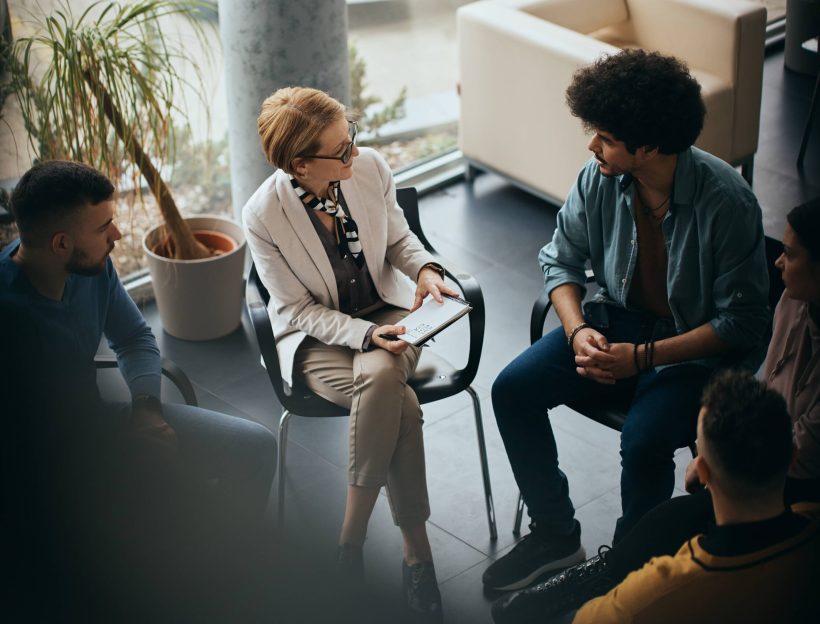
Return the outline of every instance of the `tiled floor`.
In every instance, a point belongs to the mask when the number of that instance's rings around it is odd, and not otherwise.
[[[494,175],[481,175],[472,186],[460,183],[421,199],[422,220],[428,237],[443,255],[478,277],[485,297],[487,326],[482,361],[474,386],[482,400],[499,533],[496,543],[489,540],[483,502],[479,464],[469,397],[463,395],[425,406],[425,434],[432,515],[429,525],[448,623],[490,623],[489,600],[482,595],[480,577],[489,562],[514,544],[512,528],[516,488],[494,420],[489,391],[496,374],[527,345],[529,308],[543,285],[535,255],[553,232],[557,207],[519,191]],[[344,502],[347,421],[343,418],[320,421],[296,417],[291,425],[287,475],[287,525],[282,549],[283,578],[271,591],[271,607],[263,621],[300,622],[339,621],[339,611],[323,589],[332,560]],[[820,129],[816,127],[802,177],[794,165],[814,79],[783,71],[781,52],[766,60],[760,150],[757,157],[754,189],[763,204],[766,233],[780,238],[786,211],[798,202],[820,195]],[[259,362],[259,354],[247,317],[238,331],[223,339],[205,343],[186,343],[163,334],[154,307],[145,309],[164,353],[184,368],[194,382],[201,405],[261,422],[274,430],[281,411]],[[561,460],[583,528],[583,542],[589,553],[609,541],[620,509],[618,435],[561,407],[552,414]],[[400,535],[390,520],[387,500],[381,496],[373,516],[365,549],[367,572],[373,596],[364,621],[398,621],[394,612],[400,604]],[[466,333],[463,325],[443,335],[435,348],[458,357]],[[678,453],[678,484],[689,452]]]

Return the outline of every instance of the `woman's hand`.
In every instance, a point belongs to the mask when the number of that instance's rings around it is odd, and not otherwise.
[[[414,303],[410,310],[411,313],[420,307],[425,297],[429,294],[439,303],[443,303],[442,293],[458,297],[459,293],[447,286],[439,273],[435,270],[429,267],[425,267],[419,272]]]
[[[371,343],[394,354],[402,354],[410,344],[402,340],[390,340],[380,337],[383,335],[398,335],[403,334],[407,331],[405,326],[385,325],[376,328],[373,332],[371,339]]]

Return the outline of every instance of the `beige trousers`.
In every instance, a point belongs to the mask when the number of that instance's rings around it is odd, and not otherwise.
[[[295,356],[294,373],[311,391],[328,400],[350,409],[349,430],[349,481],[350,485],[379,488],[385,484],[394,521],[399,526],[415,526],[426,521],[430,514],[426,480],[422,427],[422,413],[416,395],[406,382],[417,366],[420,348],[409,347],[399,356],[377,347],[367,352],[359,352],[344,346],[327,345],[309,336],[301,344]],[[379,326],[399,323],[407,314],[406,310],[387,306],[363,317]]]

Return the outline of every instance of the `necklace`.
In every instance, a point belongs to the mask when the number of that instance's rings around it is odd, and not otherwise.
[[[664,218],[665,214],[659,216],[656,214],[668,204],[671,198],[671,192],[656,208],[652,208],[647,205],[640,196],[636,193],[638,200],[645,215],[656,222],[660,222]]]

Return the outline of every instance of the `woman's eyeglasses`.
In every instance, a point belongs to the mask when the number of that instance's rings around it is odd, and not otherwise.
[[[339,160],[343,164],[347,164],[352,156],[352,151],[355,144],[357,129],[357,121],[349,121],[350,137],[351,139],[347,146],[344,150],[341,155],[337,156],[309,155],[305,155],[304,158],[324,159],[331,160]]]

